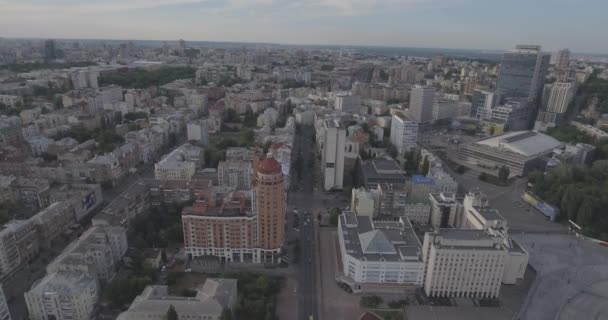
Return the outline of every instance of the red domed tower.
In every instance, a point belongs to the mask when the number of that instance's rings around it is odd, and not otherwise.
[[[261,263],[278,262],[278,257],[285,240],[286,198],[283,183],[284,179],[281,164],[269,154],[261,161],[257,167],[255,179],[255,205],[258,223],[257,233],[258,246],[261,250]]]

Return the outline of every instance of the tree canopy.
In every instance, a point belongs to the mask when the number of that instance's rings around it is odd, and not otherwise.
[[[162,67],[161,69],[149,71],[138,69],[127,72],[118,72],[106,74],[99,77],[99,85],[103,86],[112,84],[121,86],[125,88],[131,88],[142,89],[150,87],[163,85],[179,79],[193,79],[195,75],[195,69],[191,67]]]
[[[605,209],[608,205],[608,160],[600,160],[594,162],[591,167],[563,165],[551,170],[545,174],[539,173],[532,174],[530,180],[534,182],[533,192],[550,204],[557,206],[560,210],[560,219],[569,219],[581,226],[583,233],[593,237],[608,241],[608,213]]]

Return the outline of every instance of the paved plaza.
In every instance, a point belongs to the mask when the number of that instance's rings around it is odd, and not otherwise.
[[[530,265],[537,270],[536,280],[531,289],[519,316],[522,320],[575,320],[608,319],[608,248],[599,245],[579,238],[573,235],[559,234],[516,234],[512,236],[530,252]]]

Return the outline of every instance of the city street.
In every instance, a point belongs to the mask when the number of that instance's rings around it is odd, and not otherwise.
[[[318,312],[318,281],[319,271],[318,246],[318,222],[316,216],[320,209],[321,203],[315,195],[314,184],[314,174],[310,165],[315,163],[313,138],[314,128],[302,126],[300,134],[296,134],[295,151],[296,156],[300,158],[300,172],[299,179],[292,181],[294,192],[289,193],[288,202],[288,228],[292,234],[296,232],[293,227],[294,210],[300,213],[299,222],[299,232],[300,254],[298,268],[298,284],[297,288],[298,298],[298,319],[308,320],[311,316],[315,319],[319,319]],[[299,168],[295,168],[296,173]]]

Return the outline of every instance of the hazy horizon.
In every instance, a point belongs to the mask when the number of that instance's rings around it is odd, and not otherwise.
[[[445,49],[507,50],[520,43],[540,44],[547,52],[569,47],[573,52],[603,54],[608,54],[608,43],[598,40],[607,37],[601,25],[608,3],[598,0],[587,0],[585,7],[567,0],[512,1],[488,0],[135,0],[127,1],[109,0],[101,2],[90,0],[56,0],[51,4],[42,0],[0,0],[0,27],[8,38],[113,39],[157,40],[182,38],[189,41],[269,43],[296,45],[318,45],[407,47]]]

